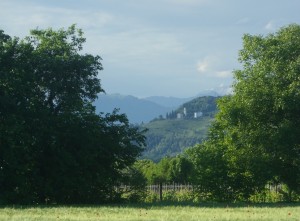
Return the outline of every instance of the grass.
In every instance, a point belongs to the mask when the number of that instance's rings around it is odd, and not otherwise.
[[[239,221],[251,220],[256,221],[260,220],[267,221],[275,220],[290,221],[300,221],[300,204],[256,204],[252,205],[240,204],[232,204],[228,205],[224,204],[210,204],[205,204],[178,205],[154,204],[128,205],[94,206],[63,206],[41,207],[6,207],[0,208],[0,220],[11,221],[57,221],[61,220],[68,221],[132,221],[192,221],[197,220],[209,221],[207,220],[216,221],[234,220]]]

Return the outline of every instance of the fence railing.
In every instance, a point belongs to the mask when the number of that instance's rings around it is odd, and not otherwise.
[[[199,186],[190,184],[177,184],[179,183],[164,184],[160,183],[162,184],[154,185],[150,185],[146,186],[146,190],[150,193],[158,194],[161,201],[163,197],[163,193],[168,192],[173,192],[177,193],[183,191],[190,192],[190,193],[194,191],[199,192],[206,193],[206,191]],[[273,200],[278,201],[283,201],[284,198],[283,193],[283,185],[281,184],[268,183],[265,187],[265,191],[261,194],[257,194],[253,195],[253,201],[258,202],[264,202]],[[126,192],[131,190],[131,187],[127,185],[121,185],[117,187],[115,187],[117,191]]]
[[[196,189],[202,189],[197,186],[190,184],[171,183],[162,183],[164,184],[150,185],[146,186],[146,189],[150,192],[154,192],[158,193],[160,191],[160,187],[162,191],[176,191],[174,192],[183,191],[192,191]],[[272,184],[268,184],[264,187],[268,190],[276,193],[281,191],[283,187],[282,188],[282,184],[278,184],[276,185]],[[130,190],[130,186],[128,185],[122,185],[117,188],[117,189],[122,190]]]
[[[161,187],[162,191],[175,191],[175,192],[187,190],[185,191],[193,191],[194,189],[193,185],[189,184],[180,184],[175,183],[171,184],[162,184]],[[159,193],[160,189],[160,185],[149,185],[148,187],[147,185],[147,190],[150,192]]]

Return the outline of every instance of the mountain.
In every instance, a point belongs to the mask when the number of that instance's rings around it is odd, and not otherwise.
[[[165,117],[168,112],[177,108],[184,103],[185,103],[194,99],[193,97],[187,98],[166,97],[160,96],[155,96],[144,98],[138,98],[130,95],[110,94],[100,94],[97,99],[94,103],[97,112],[110,113],[116,108],[120,109],[120,113],[125,113],[131,123],[136,124],[147,123],[155,118],[161,116]],[[198,93],[201,94],[210,94],[213,96],[217,96],[217,93],[213,91],[208,90]]]
[[[192,100],[188,102],[181,105],[175,112],[176,113],[182,113],[185,118],[189,118],[190,119],[195,117],[195,113],[202,113],[202,115],[206,116],[210,115],[214,115],[217,109],[216,99],[217,101],[218,97],[209,96],[205,96],[203,97],[199,97]],[[185,115],[184,113],[185,111]]]
[[[205,140],[207,133],[209,127],[214,118],[214,116],[217,111],[216,101],[217,97],[208,96],[206,97],[200,97],[183,104],[167,116],[171,117],[167,119],[156,119],[146,124],[142,124],[142,128],[147,128],[148,130],[145,134],[147,138],[147,145],[142,158],[151,159],[155,161],[158,161],[165,156],[174,156],[183,152],[187,148],[192,146]],[[198,113],[202,113],[200,117],[194,118],[194,112]],[[182,114],[180,119],[177,114]],[[183,113],[185,108],[185,116]]]
[[[125,113],[131,123],[135,124],[139,124],[143,122],[148,122],[153,119],[160,115],[164,115],[172,109],[169,107],[163,106],[145,99],[141,99],[130,95],[126,96],[118,94],[106,95],[101,94],[95,102],[96,110],[98,112],[110,113],[116,108],[120,109],[119,113]]]
[[[198,97],[202,97],[209,96],[216,97],[220,96],[219,93],[213,90],[201,90],[197,95],[193,97],[184,98],[170,97],[158,96],[154,96],[143,98],[152,102],[153,102],[162,106],[176,108],[181,105],[185,103]]]
[[[210,96],[215,97],[219,97],[220,95],[220,93],[219,93],[214,90],[203,90],[199,92],[194,98],[201,97]],[[218,88],[218,91],[220,91],[220,88]]]
[[[144,98],[144,99],[152,102],[158,104],[158,105],[172,108],[176,108],[182,104],[187,102],[193,99],[194,98],[179,98],[173,97],[155,96],[150,96],[152,97],[148,97]]]

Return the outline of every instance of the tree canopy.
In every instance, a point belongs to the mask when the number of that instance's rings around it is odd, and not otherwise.
[[[233,94],[220,99],[218,103],[219,112],[216,116],[216,119],[210,130],[209,137],[204,146],[195,148],[190,155],[194,161],[199,173],[198,179],[203,179],[208,175],[215,178],[216,187],[220,190],[214,194],[226,198],[225,192],[230,191],[230,195],[249,197],[251,193],[263,189],[267,181],[285,183],[291,191],[299,192],[300,176],[300,83],[300,25],[293,24],[282,28],[277,32],[266,36],[245,34],[243,38],[243,47],[238,56],[243,68],[234,72]],[[218,175],[222,164],[222,180],[210,174]],[[201,156],[197,160],[195,156]]]
[[[130,125],[126,116],[115,112],[104,116],[95,113],[95,108],[91,103],[97,98],[97,94],[104,91],[98,77],[98,72],[102,70],[101,57],[82,53],[85,39],[81,30],[73,25],[67,29],[60,29],[32,30],[29,36],[23,39],[13,38],[0,31],[0,187],[0,203],[42,203],[46,202],[67,203],[89,203],[110,201],[115,198],[114,186],[123,179],[121,171],[130,166],[141,153],[145,138],[139,129]]]

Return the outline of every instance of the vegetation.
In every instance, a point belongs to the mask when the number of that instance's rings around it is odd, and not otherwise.
[[[111,201],[119,197],[114,190],[114,185],[120,184],[126,175],[123,170],[132,164],[141,153],[145,138],[138,128],[131,126],[125,116],[114,112],[105,116],[97,115],[94,108],[91,104],[97,96],[103,90],[97,77],[98,71],[102,70],[101,57],[81,53],[84,41],[82,32],[73,25],[66,30],[62,29],[55,31],[51,29],[43,30],[32,30],[31,35],[21,40],[17,38],[12,38],[0,30],[0,187],[0,203],[4,204],[69,203],[95,203]]]
[[[203,97],[199,97],[187,102],[182,105],[176,110],[171,112],[172,113],[167,113],[166,118],[167,119],[175,119],[177,118],[177,114],[179,113],[183,114],[183,118],[188,119],[193,119],[194,117],[194,113],[201,112],[202,112],[204,116],[208,116],[213,117],[217,110],[217,105],[216,101],[219,97],[205,96]],[[186,115],[184,115],[184,110],[185,108],[186,112]]]
[[[234,94],[219,99],[218,104],[219,111],[209,130],[208,136],[206,141],[187,150],[182,156],[191,168],[184,178],[195,186],[195,194],[201,195],[202,199],[217,201],[250,201],[259,198],[265,194],[267,184],[275,187],[279,184],[285,187],[280,192],[285,196],[280,200],[299,200],[300,168],[300,133],[299,129],[300,97],[299,71],[300,67],[300,25],[291,25],[280,29],[277,33],[266,36],[267,37],[244,35],[244,47],[240,52],[239,59],[243,65],[243,70],[235,71],[235,81],[233,86]],[[140,167],[150,183],[155,178],[160,178],[155,182],[171,182],[175,180],[173,174],[172,159],[164,158],[157,164],[145,161],[144,167]],[[156,171],[154,174],[148,171]]]
[[[201,190],[210,194],[212,199],[222,200],[247,199],[253,194],[263,190],[267,182],[272,182],[273,184],[282,183],[287,185],[290,198],[292,201],[292,193],[299,193],[300,181],[300,119],[299,115],[300,111],[300,29],[300,25],[291,25],[280,29],[277,33],[266,36],[257,36],[245,35],[243,39],[244,47],[240,52],[239,58],[244,69],[235,71],[235,81],[233,87],[234,91],[233,95],[222,98],[218,103],[219,111],[211,128],[206,142],[196,146],[187,152],[188,157],[193,164],[196,172],[194,183],[201,185]]]
[[[280,220],[284,221],[293,220],[298,220],[300,212],[300,206],[297,204],[265,204],[261,205],[233,204],[225,204],[207,203],[205,204],[190,204],[186,205],[174,204],[172,205],[158,204],[122,205],[88,207],[90,206],[78,207],[73,206],[71,207],[61,206],[63,207],[11,208],[9,207],[0,209],[0,220],[10,220],[19,221],[23,220],[34,221],[59,220],[72,221],[99,221],[103,220],[117,221],[121,220],[128,221],[143,220],[147,221],[154,220],[161,221],[159,220],[182,221],[189,220],[193,221],[200,220],[206,221],[210,220],[223,221],[227,220],[246,221],[250,220],[261,221],[267,221]]]
[[[97,75],[102,68],[101,57],[81,53],[84,40],[82,31],[73,26],[65,30],[33,30],[29,36],[21,40],[9,36],[0,30],[0,204],[85,204],[111,202],[124,199],[128,202],[154,202],[159,198],[145,189],[147,184],[160,184],[159,200],[184,202],[219,201],[231,202],[235,201],[254,202],[299,201],[300,185],[300,25],[291,25],[280,29],[277,33],[264,36],[244,35],[244,47],[240,52],[239,59],[244,69],[234,71],[233,94],[218,99],[218,111],[214,120],[216,98],[208,97],[199,98],[183,105],[177,111],[168,114],[167,119],[160,118],[140,128],[130,125],[127,117],[115,111],[104,116],[96,114],[92,103],[103,90]],[[106,210],[100,214],[89,207],[90,216],[81,211],[84,217],[79,217],[75,208],[44,208],[46,216],[39,211],[33,215],[25,214],[39,209],[1,209],[0,219],[8,217],[18,221],[19,217],[27,216],[29,220],[54,218],[50,209],[57,209],[57,218],[70,219],[120,219],[125,220],[162,218],[173,220],[197,220],[200,216],[193,213],[193,208],[200,214],[199,208],[190,207],[191,211],[187,215],[181,208],[159,207],[157,214],[154,206],[137,215],[133,208],[121,208],[111,216]],[[248,207],[246,212],[242,209],[231,212],[213,209],[207,211],[201,219],[271,220],[280,218],[287,219],[297,212],[299,207],[280,210],[268,208],[265,213]],[[192,190],[179,192],[171,191],[162,192],[162,183],[192,183]],[[135,161],[141,154],[145,140],[144,132],[147,127],[148,146],[144,156],[151,157],[154,161],[147,159]],[[200,111],[204,116],[192,120],[192,113]],[[174,114],[181,113],[181,119],[172,119]],[[274,192],[268,190],[265,185],[275,188]],[[213,217],[207,215],[211,213],[219,213]],[[118,211],[124,211],[121,219]],[[163,216],[164,208],[168,211]],[[196,143],[194,147],[186,149]]]
[[[177,156],[172,158],[166,157],[160,160],[157,164],[150,160],[140,160],[135,163],[134,166],[137,169],[143,174],[146,179],[148,185],[162,183],[174,183],[172,182],[181,183],[185,183],[189,182],[192,170],[193,169],[191,163],[185,158],[181,156]]]
[[[198,119],[192,120],[187,119],[165,120],[167,119],[154,121],[147,124],[144,124],[142,128],[146,128],[148,129],[145,135],[147,138],[146,143],[146,147],[142,157],[144,159],[149,159],[153,160],[157,162],[161,159],[166,156],[175,156],[182,153],[185,149],[203,141],[206,137],[209,126],[214,118],[207,117],[203,117]]]
[[[182,105],[176,110],[167,114],[166,120],[162,116],[159,118],[154,120],[147,124],[143,124],[141,128],[147,128],[145,135],[147,139],[146,142],[146,148],[143,154],[143,159],[150,159],[157,162],[165,156],[169,156],[171,157],[183,153],[186,148],[191,147],[198,143],[202,143],[206,138],[208,129],[217,110],[216,105],[217,97],[199,97]],[[177,113],[183,113],[183,108],[186,108],[187,115],[182,119],[177,119]],[[202,112],[203,116],[194,119],[194,112]]]

